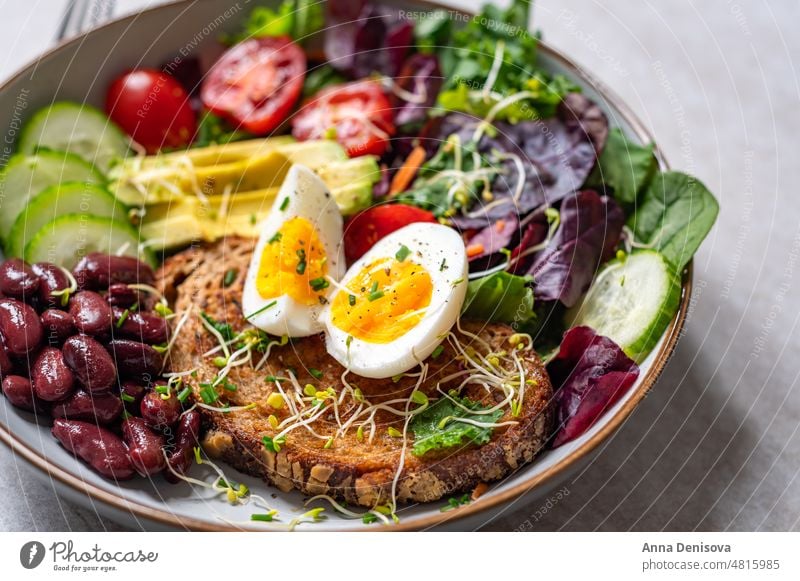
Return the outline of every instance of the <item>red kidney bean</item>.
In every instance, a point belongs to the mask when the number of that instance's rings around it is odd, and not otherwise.
[[[38,355],[31,369],[31,381],[35,394],[44,401],[60,401],[72,394],[75,382],[75,376],[65,363],[62,353],[58,348],[46,347]]]
[[[142,400],[140,407],[141,417],[149,426],[155,429],[163,430],[174,425],[178,420],[182,411],[181,404],[173,392],[168,399],[163,399],[159,393],[152,391],[145,394]]]
[[[127,284],[121,283],[116,283],[109,286],[106,298],[107,301],[112,307],[129,308],[134,305],[140,303],[140,294],[137,290],[130,288]]]
[[[48,306],[54,308],[63,308],[62,302],[62,296],[52,296],[53,292],[69,288],[70,282],[63,269],[51,263],[42,262],[31,265],[31,269],[37,276],[39,280],[39,301],[42,306]]]
[[[3,378],[2,383],[2,390],[6,397],[12,405],[28,411],[40,410],[42,406],[35,396],[30,381],[25,377],[14,375],[8,375]]]
[[[106,429],[86,422],[62,419],[58,418],[54,422],[52,433],[64,447],[89,465],[104,477],[120,480],[128,479],[134,476],[135,472],[125,446],[120,438]]]
[[[115,325],[115,333],[118,331],[122,336],[140,341],[151,345],[165,343],[169,337],[169,327],[166,320],[162,317],[146,312],[130,312],[120,308],[112,308]]]
[[[67,399],[51,408],[51,415],[55,418],[63,418],[73,420],[78,420],[102,424],[109,424],[117,420],[123,412],[123,402],[119,397],[109,392],[96,394],[91,394],[83,390],[78,390]]]
[[[43,334],[43,329],[37,313],[30,305],[13,299],[0,299],[0,333],[4,340],[7,351],[12,356],[21,358],[36,351],[42,342]]]
[[[90,337],[83,335],[75,335],[66,340],[62,349],[65,362],[74,373],[78,380],[89,392],[94,393],[105,391],[111,388],[116,382],[117,369],[110,355],[100,343]]]
[[[8,353],[5,347],[4,342],[0,336],[0,379],[5,376],[12,373],[14,369],[14,364],[10,358]]]
[[[194,409],[183,414],[180,418],[175,435],[175,442],[173,450],[169,453],[167,461],[172,470],[181,475],[185,474],[191,465],[193,454],[193,448],[199,445],[198,441],[201,421],[199,413]],[[165,473],[166,479],[170,482],[175,483],[180,480],[170,470]]]
[[[45,341],[51,345],[60,345],[69,337],[75,334],[75,330],[74,317],[67,312],[55,309],[48,309],[43,312],[40,318],[45,334]]]
[[[160,373],[163,361],[160,354],[150,346],[139,342],[127,339],[116,339],[109,342],[108,347],[116,362],[120,375],[128,378],[137,379],[148,382]]]
[[[166,460],[163,451],[164,442],[163,437],[151,431],[141,418],[129,417],[123,421],[121,426],[123,438],[128,447],[129,456],[136,471],[143,476],[151,475],[159,472],[165,468]]]
[[[103,290],[108,289],[111,284],[118,283],[130,284],[135,283],[152,284],[156,278],[150,266],[132,257],[107,255],[102,253],[91,253],[81,259],[72,271],[81,289]]]
[[[146,392],[146,388],[142,385],[133,381],[122,381],[120,388],[121,397],[125,407],[126,411],[130,414],[138,416],[141,412],[140,411],[141,402]]]
[[[99,336],[107,336],[111,330],[112,322],[112,312],[110,307],[100,294],[90,291],[81,291],[71,298],[69,304],[69,313],[73,316],[75,324],[79,331],[90,335]]]
[[[37,298],[40,281],[36,274],[27,263],[20,259],[16,258],[12,258],[0,264],[0,290],[5,296],[21,300],[30,301]]]

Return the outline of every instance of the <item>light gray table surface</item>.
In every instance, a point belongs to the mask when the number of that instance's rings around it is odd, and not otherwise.
[[[590,466],[565,483],[565,492],[557,502],[510,506],[502,516],[484,528],[496,530],[800,530],[800,391],[796,389],[800,370],[800,272],[800,80],[799,3],[795,0],[594,0],[540,0],[535,7],[535,20],[546,42],[568,54],[621,96],[647,123],[673,167],[697,174],[718,196],[722,207],[718,224],[695,258],[695,295],[684,336],[660,381],[619,431],[607,442]],[[56,498],[50,486],[39,481],[4,448],[0,446],[0,497],[7,499],[0,514],[0,530],[120,530],[117,525]],[[65,0],[0,1],[0,77],[5,77],[54,42]],[[125,0],[116,3],[119,12],[155,1]],[[468,7],[478,3],[450,1]]]

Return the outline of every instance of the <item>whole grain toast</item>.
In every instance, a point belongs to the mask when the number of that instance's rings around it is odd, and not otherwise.
[[[332,402],[344,392],[343,367],[326,353],[323,336],[314,336],[273,346],[265,365],[258,371],[250,364],[232,368],[227,380],[236,391],[217,387],[220,399],[213,405],[248,406],[252,408],[224,413],[203,409],[205,432],[202,444],[207,453],[246,473],[261,477],[285,492],[295,487],[308,495],[326,494],[368,508],[391,501],[431,501],[475,487],[478,483],[498,480],[532,459],[543,449],[552,429],[551,385],[543,365],[533,350],[520,351],[526,382],[525,396],[515,417],[507,409],[497,423],[517,422],[494,429],[489,442],[480,446],[466,444],[417,456],[412,454],[413,434],[400,438],[406,418],[375,408],[374,435],[369,425],[359,433],[353,424],[343,435],[340,429],[365,400],[369,406],[407,400],[416,388],[432,400],[443,396],[436,389],[441,379],[464,368],[453,345],[445,341],[445,352],[427,361],[427,377],[419,386],[418,368],[399,378],[369,379],[346,374],[346,382],[364,395],[361,402],[351,393],[334,407]],[[171,349],[169,364],[173,371],[197,369],[196,378],[187,378],[197,397],[200,384],[212,381],[219,371],[211,356],[202,356],[219,343],[198,318],[201,311],[216,321],[228,323],[237,332],[247,328],[239,300],[255,241],[232,237],[216,244],[188,249],[168,259],[158,273],[158,282],[179,316],[191,309]],[[328,409],[307,426],[296,427],[279,446],[265,446],[263,437],[274,438],[280,430],[273,425],[292,413],[287,405],[277,410],[266,401],[278,389],[271,377],[277,377],[287,398],[298,388],[286,378],[293,373],[301,390],[310,385],[320,391],[331,388],[333,394],[321,408]],[[508,325],[462,322],[463,331],[455,331],[461,346],[480,349],[476,336],[491,345],[492,351],[511,351],[514,332]],[[467,385],[461,395],[488,406],[501,402],[504,396],[476,385]],[[459,384],[463,377],[440,385],[443,392]],[[253,352],[254,364],[263,355]],[[396,479],[394,497],[390,490]]]

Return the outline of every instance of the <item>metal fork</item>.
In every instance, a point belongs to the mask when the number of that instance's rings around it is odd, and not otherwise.
[[[105,22],[113,16],[116,0],[68,0],[68,4],[58,30],[56,40],[61,40],[75,36]]]

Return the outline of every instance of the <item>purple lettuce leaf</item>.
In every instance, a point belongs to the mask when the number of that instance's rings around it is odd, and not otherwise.
[[[639,367],[621,349],[615,342],[606,337],[598,335],[589,327],[582,326],[570,329],[564,336],[557,356],[548,364],[547,369],[555,390],[556,415],[559,429],[552,445],[556,447],[571,441],[584,433],[609,409],[620,399],[635,382],[639,374]]]
[[[328,2],[328,16],[324,44],[325,55],[331,66],[354,79],[364,78],[374,72],[382,73],[393,77],[397,75],[413,43],[413,23],[401,17],[401,11],[382,6],[372,6],[361,0],[351,1],[337,0]]]
[[[525,121],[515,124],[500,122],[494,124],[495,131],[483,136],[479,144],[479,152],[490,160],[492,152],[498,151],[517,156],[522,160],[525,169],[524,186],[517,202],[513,199],[517,189],[519,174],[516,164],[510,159],[500,163],[504,177],[498,178],[493,185],[494,203],[482,211],[477,203],[470,218],[459,214],[453,218],[453,223],[462,228],[479,228],[513,211],[523,215],[545,204],[553,205],[581,187],[594,167],[607,139],[609,122],[601,109],[584,95],[577,93],[567,95],[557,109],[556,116],[550,119]],[[468,142],[480,120],[465,114],[451,113],[441,120],[437,132],[440,142],[452,133],[458,133],[464,143]]]
[[[537,254],[526,272],[534,277],[536,298],[540,300],[558,300],[568,307],[575,305],[582,295],[589,287],[598,268],[612,256],[620,238],[625,220],[624,212],[614,200],[606,196],[601,196],[590,189],[568,197],[562,201],[560,209],[561,224],[546,248]]]
[[[404,90],[416,96],[416,101],[407,101],[397,96],[393,96],[394,117],[395,123],[399,128],[406,126],[420,126],[427,120],[429,111],[435,103],[443,83],[438,57],[431,54],[416,53],[405,60],[396,79],[396,83]]]

